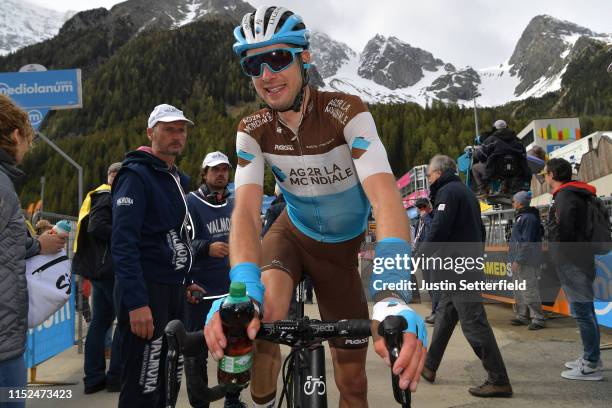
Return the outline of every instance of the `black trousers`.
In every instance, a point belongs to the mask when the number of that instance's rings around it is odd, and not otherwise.
[[[436,371],[439,367],[446,348],[456,325],[459,320],[464,335],[475,353],[479,358],[488,374],[488,382],[497,385],[505,385],[510,383],[505,366],[493,332],[487,319],[485,310],[482,302],[453,299],[452,294],[442,294],[436,309],[436,317],[433,335],[424,365],[431,370]]]
[[[198,356],[185,358],[184,364],[185,370],[187,391],[189,400],[192,407],[199,408],[208,408],[210,404],[199,399],[198,395],[208,386],[207,363],[208,350],[205,342],[201,352]],[[197,304],[186,303],[185,310],[185,326],[187,331],[198,331],[203,330],[206,317],[214,300],[204,300]]]
[[[173,285],[145,282],[148,293],[150,307],[154,323],[154,334],[150,340],[142,339],[131,332],[129,313],[121,301],[118,323],[122,331],[123,341],[121,346],[123,366],[118,408],[163,408],[166,402],[165,371],[165,363],[167,351],[167,345],[164,333],[165,327],[169,321],[176,319],[183,320],[185,297],[185,288],[182,284]]]

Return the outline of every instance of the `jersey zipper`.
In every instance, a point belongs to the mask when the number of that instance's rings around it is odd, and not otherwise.
[[[323,232],[323,225],[322,218],[320,212],[320,206],[317,199],[315,195],[311,184],[309,182],[310,198],[314,211],[315,218],[317,222],[318,226],[318,232],[320,236],[320,242],[325,242],[325,238]],[[298,125],[297,130],[294,132],[282,119],[277,112],[277,120],[289,130],[294,136],[291,141],[295,138],[297,142],[300,152],[300,156],[304,170],[306,171],[307,165],[303,152],[301,141],[299,135],[299,131],[303,121],[305,115],[305,111],[301,116]]]

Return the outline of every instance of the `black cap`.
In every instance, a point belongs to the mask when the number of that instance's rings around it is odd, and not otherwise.
[[[431,206],[429,199],[424,197],[420,197],[422,198],[418,198],[415,202],[415,207],[419,208],[427,208]]]

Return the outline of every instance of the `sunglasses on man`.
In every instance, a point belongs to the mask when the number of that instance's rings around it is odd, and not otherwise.
[[[275,73],[278,73],[288,68],[294,62],[296,55],[304,51],[302,48],[278,48],[251,55],[245,56],[240,60],[240,64],[245,74],[255,78],[260,77],[263,73],[263,65],[267,66],[269,70]]]

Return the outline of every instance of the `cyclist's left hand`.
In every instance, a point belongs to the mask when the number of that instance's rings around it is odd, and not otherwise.
[[[380,302],[375,305],[373,319],[373,324],[372,333],[374,337],[374,348],[377,354],[390,366],[390,357],[384,339],[378,335],[378,325],[387,315],[399,315],[405,318],[408,324],[408,327],[403,335],[402,347],[399,355],[392,369],[394,374],[399,376],[399,384],[401,389],[405,389],[409,388],[412,392],[416,391],[424,365],[427,350],[426,346],[427,342],[427,335],[424,322],[422,318],[408,306],[402,303],[386,302]]]

